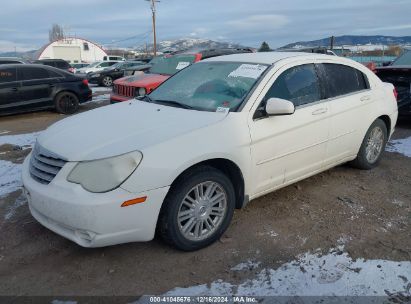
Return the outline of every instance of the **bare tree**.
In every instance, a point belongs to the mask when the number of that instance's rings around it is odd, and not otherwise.
[[[49,41],[51,42],[64,38],[64,31],[62,26],[58,24],[53,24],[51,29],[49,31]]]

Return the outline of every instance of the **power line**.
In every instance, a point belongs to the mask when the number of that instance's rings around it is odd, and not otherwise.
[[[134,39],[143,37],[143,39],[149,34],[153,31],[151,30],[149,30],[149,31],[141,33],[137,35],[136,35],[126,38],[118,40],[105,43],[100,43],[103,45],[108,45],[115,44],[121,42],[128,41]]]

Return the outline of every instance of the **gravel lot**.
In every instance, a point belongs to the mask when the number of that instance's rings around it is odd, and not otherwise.
[[[38,132],[65,116],[50,112],[40,112],[0,118],[0,295],[40,295],[57,296],[102,295],[179,294],[276,294],[289,295],[296,294],[385,295],[410,297],[411,281],[411,146],[411,118],[399,122],[392,142],[379,167],[370,171],[361,171],[345,166],[340,166],[270,194],[251,202],[245,209],[236,211],[231,225],[220,241],[205,249],[189,253],[179,252],[167,246],[158,238],[151,242],[120,245],[106,248],[84,249],[44,228],[31,217],[25,200],[21,193],[19,180],[20,166]],[[82,106],[83,111],[107,104],[107,91],[95,90],[95,101]]]

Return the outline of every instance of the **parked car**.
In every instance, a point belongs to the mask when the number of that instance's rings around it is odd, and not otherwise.
[[[45,65],[31,64],[6,64],[0,66],[0,115],[5,115],[32,111],[44,109],[54,108],[57,112],[65,114],[71,114],[77,111],[79,104],[92,99],[92,93],[88,85],[88,81],[78,77],[71,73]]]
[[[23,64],[27,63],[26,61],[20,58],[16,57],[0,57],[0,65],[5,64]]]
[[[111,56],[105,56],[103,57],[103,61],[125,61],[126,59],[124,57],[120,56],[109,55]]]
[[[114,65],[120,61],[98,61],[87,65],[87,66],[82,68],[76,69],[76,74],[83,74],[85,75],[89,73],[101,71],[105,69]]]
[[[195,250],[211,244],[220,238],[229,225],[235,208],[241,208],[251,200],[340,164],[351,161],[356,168],[369,169],[376,167],[381,159],[387,141],[394,130],[397,118],[397,105],[392,84],[384,83],[364,66],[351,60],[333,56],[314,54],[273,52],[267,53],[238,54],[211,58],[192,65],[171,77],[150,94],[130,102],[113,105],[86,112],[59,122],[41,133],[32,152],[23,163],[23,183],[31,213],[41,224],[84,247],[97,247],[129,242],[152,240],[156,231],[167,241],[182,250]]]
[[[126,69],[143,65],[145,63],[141,61],[122,61],[124,62],[119,62],[115,64],[110,67],[98,72],[92,72],[86,75],[90,83],[97,84],[103,86],[108,87],[112,86],[114,80],[123,77]]]
[[[40,60],[36,60],[32,63],[39,64],[41,64],[54,67],[60,69],[67,71],[71,73],[74,73],[74,68],[66,61],[62,59],[42,59]]]
[[[392,83],[395,87],[398,94],[398,103],[399,113],[402,115],[411,115],[411,50],[406,50],[403,54],[394,61],[391,65],[387,66],[379,67],[375,67],[374,71],[381,80],[387,82]]]
[[[90,63],[72,63],[71,66],[73,67],[74,71],[75,74],[77,70],[81,68],[87,67]]]
[[[251,53],[253,50],[246,48],[228,48],[224,49],[211,49],[193,53],[186,52],[175,54],[170,54],[163,56],[157,56],[150,61],[149,66],[140,68],[145,74],[140,73],[119,79],[114,82],[113,91],[110,97],[110,102],[113,103],[124,101],[149,93],[171,76],[182,69],[194,63],[204,59],[224,55],[239,53]]]

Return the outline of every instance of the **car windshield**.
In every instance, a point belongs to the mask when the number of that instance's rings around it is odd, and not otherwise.
[[[154,65],[150,68],[150,73],[167,75],[172,75],[191,64],[195,61],[195,55],[191,54],[187,55],[181,55],[165,56],[158,59],[153,63],[153,60],[149,63]]]
[[[93,62],[95,63],[91,63],[91,64],[87,66],[87,68],[91,68],[95,67],[101,63],[102,62]]]
[[[411,65],[411,50],[406,50],[403,54],[398,57],[392,64],[394,66],[407,65]]]
[[[152,102],[185,108],[191,108],[196,110],[209,111],[235,111],[260,77],[263,72],[267,69],[267,65],[236,62],[199,62],[183,70],[172,77],[161,85],[148,96],[147,100]]]

